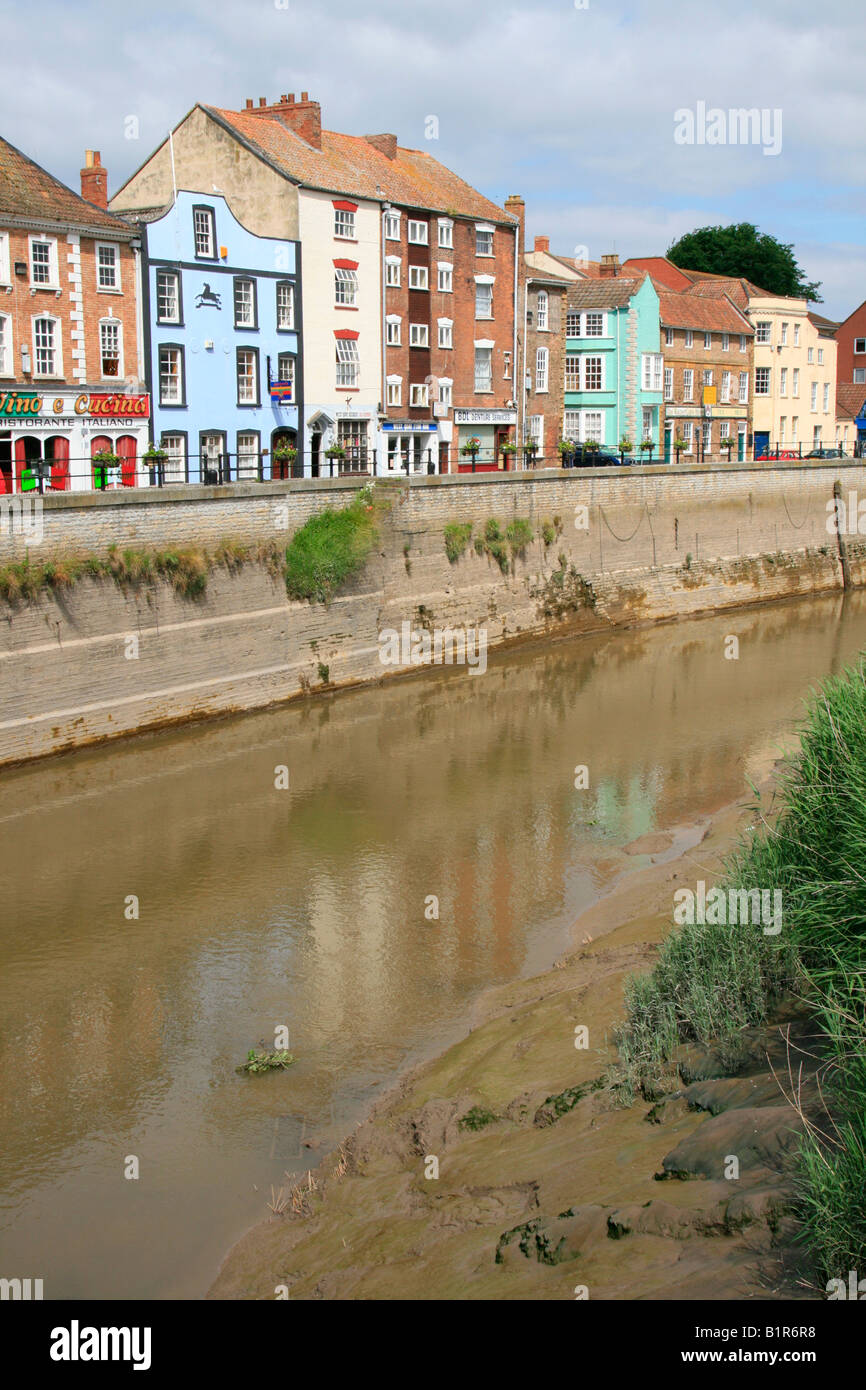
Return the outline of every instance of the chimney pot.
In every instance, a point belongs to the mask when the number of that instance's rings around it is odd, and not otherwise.
[[[289,93],[287,97],[287,104],[294,104],[295,100],[294,93]]]
[[[537,252],[544,252],[549,253],[550,247],[550,240],[548,236],[536,236],[534,240],[534,250]]]
[[[254,108],[254,103],[252,98],[247,98],[245,101],[245,109],[249,110]]]
[[[267,104],[267,98],[263,96],[259,96],[259,107],[264,108]]]
[[[601,278],[614,278],[618,276],[620,268],[619,258],[618,253],[606,253],[601,256],[599,274]]]
[[[303,91],[301,95],[301,101],[306,103],[309,99],[308,92]]]

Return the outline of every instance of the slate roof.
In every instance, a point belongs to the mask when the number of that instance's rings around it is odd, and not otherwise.
[[[83,199],[7,141],[0,136],[0,218],[13,218],[22,223],[52,223],[79,228],[91,228],[96,232],[110,232],[113,236],[130,237],[134,234],[127,222]]]
[[[836,392],[836,412],[837,416],[849,417],[853,419],[862,414],[866,414],[866,388],[863,384],[845,383],[837,383]]]
[[[362,137],[321,129],[322,149],[316,148],[278,119],[203,105],[201,109],[235,134],[279,172],[292,181],[309,188],[375,200],[386,199],[403,206],[442,213],[453,210],[467,217],[513,226],[517,220],[424,151],[398,146],[393,160]]]
[[[657,286],[660,306],[660,323],[666,327],[677,327],[703,331],[725,332],[753,336],[755,331],[751,323],[726,295],[717,295],[710,297],[697,296],[690,292],[674,293]]]

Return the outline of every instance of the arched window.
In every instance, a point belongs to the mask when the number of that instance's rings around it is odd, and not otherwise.
[[[537,318],[536,325],[538,330],[546,330],[548,327],[548,293],[544,290],[539,290],[537,298]]]

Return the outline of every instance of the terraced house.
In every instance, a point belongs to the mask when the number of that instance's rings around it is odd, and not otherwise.
[[[637,451],[644,440],[652,441],[654,455],[658,456],[663,379],[663,362],[660,347],[659,298],[649,275],[639,271],[635,279],[621,276],[615,256],[603,262],[600,277],[570,283],[567,292],[565,378],[563,438],[583,442],[593,441],[615,451],[623,438],[630,442],[629,452]]]
[[[688,462],[745,460],[749,442],[754,329],[748,319],[726,295],[707,297],[692,293],[674,293],[657,284],[663,340],[664,450],[665,462],[678,455]]]
[[[132,228],[106,210],[106,175],[97,152],[89,152],[81,174],[84,197],[74,192],[5,140],[0,139],[0,492],[90,489],[93,479],[93,455],[105,453],[121,462],[112,472],[119,485],[131,486],[143,480],[141,456],[148,446],[149,402],[144,383],[137,295],[139,242]]]
[[[171,204],[175,189],[217,191],[240,226],[254,236],[301,243],[305,309],[302,354],[304,397],[297,438],[304,472],[309,475],[370,468],[374,457],[379,471],[456,469],[465,440],[477,436],[489,448],[517,423],[514,378],[516,351],[514,303],[520,220],[490,201],[424,151],[400,147],[394,134],[353,136],[322,129],[320,106],[305,93],[283,95],[275,102],[247,100],[241,112],[197,104],[114,198],[111,207],[127,212]]]

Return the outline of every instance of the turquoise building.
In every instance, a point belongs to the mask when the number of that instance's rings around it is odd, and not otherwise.
[[[642,440],[651,439],[655,445],[653,457],[659,457],[659,429],[663,382],[663,360],[660,345],[659,298],[648,274],[632,279],[615,276],[582,280],[569,286],[567,309],[563,438],[584,442],[593,441],[614,452],[624,437],[632,442],[630,453],[637,457]]]

